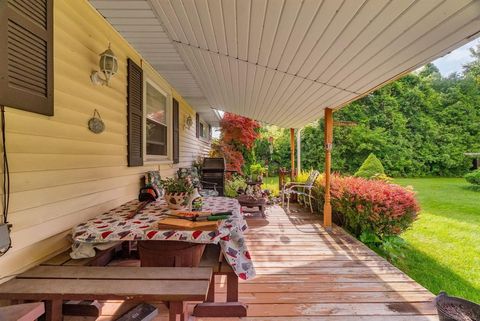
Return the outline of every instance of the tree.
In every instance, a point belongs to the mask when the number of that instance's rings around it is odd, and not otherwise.
[[[251,158],[251,150],[258,135],[259,123],[251,119],[230,113],[225,113],[224,116],[220,122],[221,134],[219,141],[212,144],[212,148],[214,156],[220,156],[225,158],[228,171],[229,170],[236,171],[243,174],[245,158]]]
[[[361,166],[358,170],[354,175],[356,177],[368,178],[368,179],[380,177],[384,177],[385,173],[384,168],[381,162],[375,155],[376,154],[371,153],[365,160]]]

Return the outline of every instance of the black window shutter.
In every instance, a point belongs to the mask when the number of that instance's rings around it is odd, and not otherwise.
[[[129,58],[127,64],[127,97],[128,119],[128,166],[143,166],[143,70]]]
[[[173,163],[178,165],[179,161],[179,109],[179,105],[178,101],[174,98],[173,99]]]
[[[53,114],[53,0],[0,0],[0,104],[3,105],[50,116]]]
[[[200,136],[200,118],[198,113],[196,113],[196,138],[199,138]]]

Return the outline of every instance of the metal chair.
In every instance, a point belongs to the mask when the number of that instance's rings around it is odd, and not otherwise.
[[[306,205],[308,204],[312,213],[313,213],[312,199],[313,199],[312,191],[314,184],[316,180],[320,174],[317,170],[311,172],[306,182],[303,183],[299,182],[293,182],[287,183],[284,187],[282,191],[282,207],[286,206],[285,205],[285,197],[287,197],[287,211],[290,211],[289,207],[290,201],[290,196],[293,194],[303,198]]]

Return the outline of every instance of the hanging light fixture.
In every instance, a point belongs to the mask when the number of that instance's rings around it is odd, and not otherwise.
[[[90,77],[93,84],[98,85],[108,85],[111,77],[117,73],[118,69],[118,62],[117,58],[114,53],[111,49],[109,43],[108,49],[104,51],[104,52],[100,54],[100,59],[99,63],[100,71],[104,74],[105,78],[101,78],[99,71],[93,71]]]

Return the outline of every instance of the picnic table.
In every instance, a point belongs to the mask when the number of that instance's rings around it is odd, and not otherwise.
[[[221,221],[217,229],[212,231],[176,230],[159,230],[157,224],[159,220],[166,217],[171,211],[164,200],[160,199],[149,204],[130,220],[126,217],[139,206],[139,200],[133,200],[74,227],[73,232],[72,258],[83,258],[95,255],[94,246],[108,242],[144,240],[167,240],[211,244],[219,244],[226,260],[238,277],[245,280],[255,277],[255,270],[243,234],[247,230],[248,226],[241,213],[239,202],[235,199],[224,197],[205,197],[202,211],[222,212],[231,211],[232,215],[227,219]]]

